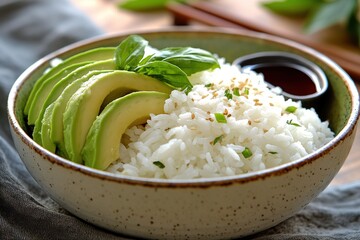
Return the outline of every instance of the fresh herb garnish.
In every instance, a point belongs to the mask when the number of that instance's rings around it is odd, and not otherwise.
[[[223,135],[219,135],[221,136],[216,137],[212,143],[214,145],[217,143],[222,141],[223,137]]]
[[[115,61],[117,69],[124,70],[133,71],[138,65],[142,59],[145,53],[145,49],[148,44],[148,41],[147,41],[141,37],[136,35],[131,35],[125,39],[120,43],[116,49],[115,54]]]
[[[244,93],[245,95],[249,95],[249,88],[245,87],[244,89]]]
[[[215,113],[214,116],[215,114],[215,118],[218,123],[227,123],[227,121],[225,115],[221,113]]]
[[[232,95],[232,94],[229,89],[226,89],[224,93],[225,97],[230,100],[230,98],[231,100],[233,96]]]
[[[246,147],[245,148],[242,152],[242,155],[246,158],[248,158],[252,156],[252,153],[250,149]]]
[[[165,166],[162,162],[158,161],[154,161],[153,164],[161,169],[165,168]]]
[[[271,151],[268,153],[273,154],[277,154],[279,152]]]
[[[233,89],[233,94],[236,96],[240,96],[239,90],[240,89],[236,87],[236,88]]]
[[[300,127],[301,125],[297,123],[294,123],[293,120],[287,120],[286,123],[290,125],[297,126],[295,127]]]
[[[207,84],[203,85],[208,88],[213,86],[213,83],[209,83]]]
[[[190,75],[204,70],[213,69],[220,67],[220,66],[216,58],[209,52],[202,49],[189,47],[170,47],[162,49],[158,52],[151,56],[152,57],[148,60],[149,62],[156,61],[164,61],[172,64],[179,67],[183,71],[189,76]]]
[[[285,110],[286,112],[293,113],[297,110],[297,107],[293,106],[288,106]]]
[[[178,67],[170,63],[162,61],[156,61],[152,62],[147,62],[146,64],[138,66],[134,71],[145,75],[150,76],[159,80],[165,82],[174,87],[183,90],[188,87],[192,86],[188,79],[186,74]]]
[[[165,48],[154,54],[144,57],[145,53],[145,49],[148,45],[148,41],[137,35],[131,35],[120,43],[115,52],[115,61],[117,69],[122,70],[132,71],[149,76],[153,77],[170,85],[178,89],[184,90],[187,92],[191,91],[192,85],[188,79],[188,76],[197,72],[217,68],[220,66],[216,58],[208,51],[202,49],[187,47],[179,47]]]

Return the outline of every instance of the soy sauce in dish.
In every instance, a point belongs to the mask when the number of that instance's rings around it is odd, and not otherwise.
[[[275,64],[270,63],[266,64],[258,64],[246,67],[256,72],[264,74],[264,78],[269,85],[280,87],[284,92],[298,96],[304,96],[316,93],[318,89],[311,76],[312,73],[307,70],[307,69],[297,65],[291,64]]]
[[[285,98],[294,100],[295,101],[301,101],[303,107],[310,108],[321,109],[322,97],[327,90],[328,86],[328,81],[326,76],[322,69],[315,63],[310,61],[299,55],[287,52],[275,51],[265,51],[244,55],[235,59],[233,62],[234,65],[239,67],[240,71],[247,72],[248,70],[264,74],[264,79],[270,88],[279,87],[282,89],[281,93]]]

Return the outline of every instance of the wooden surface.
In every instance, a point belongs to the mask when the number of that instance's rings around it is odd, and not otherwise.
[[[298,19],[292,19],[272,14],[259,6],[259,0],[247,1],[249,0],[213,0],[213,2],[224,8],[229,9],[240,14],[249,21],[257,21],[261,24],[267,24],[268,27],[274,27],[283,34],[290,34],[329,45],[331,45],[335,48],[345,52],[355,53],[355,57],[360,57],[360,49],[351,44],[346,34],[341,26],[336,26],[329,29],[310,36],[306,36],[301,32],[302,20]],[[115,4],[120,1],[112,0],[71,0],[75,5],[82,10],[96,23],[108,33],[113,33],[131,29],[135,30],[154,29],[173,25],[172,15],[164,10],[137,13],[118,9]],[[358,129],[354,144],[349,155],[340,171],[331,183],[332,186],[348,183],[355,181],[360,180],[360,134]],[[360,81],[355,81],[359,90],[360,88]]]

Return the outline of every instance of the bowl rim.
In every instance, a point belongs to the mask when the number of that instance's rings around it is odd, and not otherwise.
[[[283,38],[262,33],[239,29],[216,27],[167,27],[158,29],[146,30],[130,30],[97,36],[76,42],[61,48],[43,57],[34,63],[23,72],[14,83],[10,91],[8,98],[7,110],[9,122],[12,129],[28,147],[32,149],[44,159],[65,168],[96,178],[109,181],[134,185],[157,187],[185,188],[189,187],[196,188],[206,188],[216,186],[230,185],[236,183],[245,183],[260,179],[265,179],[274,176],[282,175],[292,170],[297,169],[304,165],[310,164],[318,158],[330,151],[343,141],[355,131],[357,122],[359,115],[359,95],[355,84],[347,73],[336,63],[321,53],[307,46]],[[40,67],[45,65],[52,59],[60,55],[78,48],[119,38],[132,34],[144,35],[161,34],[174,34],[177,33],[183,34],[187,33],[214,34],[238,35],[242,37],[254,38],[269,42],[279,45],[283,45],[302,52],[313,57],[327,65],[343,79],[351,97],[352,102],[351,111],[349,118],[343,129],[328,143],[316,151],[300,159],[271,168],[239,175],[207,178],[187,179],[161,179],[116,175],[112,173],[94,169],[78,164],[74,163],[48,151],[32,140],[21,127],[16,117],[15,110],[15,103],[19,92],[26,81],[26,79]]]

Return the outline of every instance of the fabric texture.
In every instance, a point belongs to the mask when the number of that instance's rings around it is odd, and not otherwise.
[[[6,106],[8,94],[12,85],[20,74],[35,61],[53,51],[74,42],[101,34],[101,30],[96,26],[79,10],[66,1],[62,0],[1,0],[0,5],[0,136],[0,239],[132,239],[96,227],[70,214],[46,195],[26,170],[17,153],[10,135]],[[360,239],[360,181],[352,184],[327,189],[318,197],[300,212],[291,218],[273,228],[249,237],[249,239]]]

